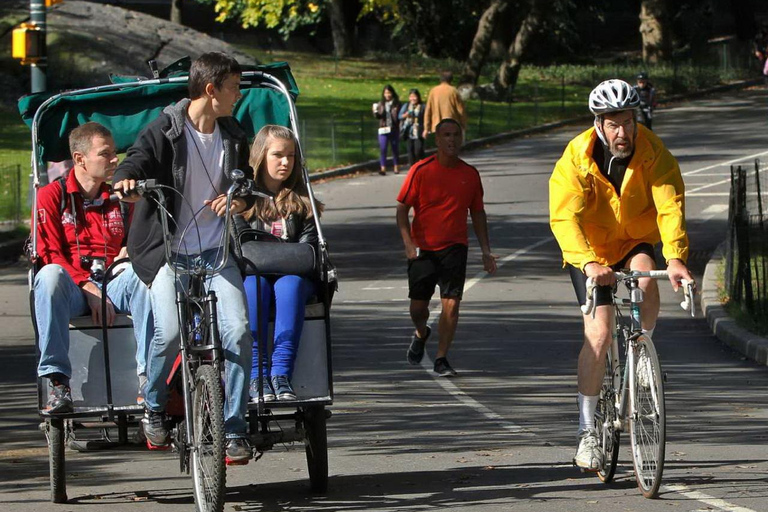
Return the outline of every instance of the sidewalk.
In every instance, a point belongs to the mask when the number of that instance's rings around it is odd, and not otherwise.
[[[702,283],[701,304],[705,316],[715,336],[722,341],[747,357],[761,365],[768,366],[768,339],[752,333],[737,325],[736,321],[729,317],[719,299],[717,272],[721,265],[724,258],[723,244],[721,244],[706,265]]]

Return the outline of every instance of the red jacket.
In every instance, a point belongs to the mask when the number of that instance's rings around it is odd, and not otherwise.
[[[57,180],[41,188],[37,195],[37,251],[43,264],[58,264],[66,270],[78,286],[89,280],[90,271],[81,266],[81,256],[91,256],[106,259],[106,266],[110,265],[124,244],[125,227],[119,201],[108,202],[103,206],[85,210],[84,199],[79,190],[74,171],[70,169],[65,184],[65,208],[61,212],[62,190],[62,180]],[[110,188],[106,183],[101,186],[100,199],[108,201]],[[73,201],[76,213],[72,212]]]

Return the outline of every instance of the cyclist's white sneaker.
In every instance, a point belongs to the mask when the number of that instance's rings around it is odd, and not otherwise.
[[[579,446],[576,455],[572,462],[578,467],[587,471],[599,471],[603,466],[604,457],[597,433],[593,428],[580,433],[579,437],[580,439]]]
[[[637,369],[636,373],[637,379],[637,384],[644,389],[649,389],[651,380],[652,370],[650,360],[646,355],[642,355],[638,358],[637,365]]]

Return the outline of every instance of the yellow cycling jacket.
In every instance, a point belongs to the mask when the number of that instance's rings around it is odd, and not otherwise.
[[[616,264],[640,242],[656,243],[663,242],[663,255],[666,261],[677,258],[686,263],[688,255],[688,240],[686,231],[684,209],[684,185],[678,163],[656,135],[642,125],[637,125],[638,132],[635,141],[635,151],[626,172],[619,197],[611,184],[601,173],[591,154],[595,142],[600,143],[595,128],[590,128],[573,139],[556,165],[549,182],[550,204],[550,225],[563,253],[564,261],[580,269],[592,261],[605,265]]]

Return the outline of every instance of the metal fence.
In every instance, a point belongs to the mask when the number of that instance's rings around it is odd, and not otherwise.
[[[10,221],[18,223],[25,217],[24,212],[26,208],[26,195],[22,197],[22,176],[21,165],[17,164],[0,166],[0,221]]]
[[[308,166],[311,170],[329,168],[376,159],[379,155],[377,132],[380,122],[368,111],[361,113],[341,113],[328,116],[309,108],[298,106],[299,133],[304,153],[307,157]],[[585,113],[584,105],[566,97],[564,80],[562,85],[545,90],[535,83],[523,102],[490,102],[479,99],[473,99],[466,102],[468,123],[464,141],[469,141],[504,132],[521,129]],[[407,164],[407,143],[401,140],[399,146],[400,162]],[[430,138],[427,144],[433,144]]]
[[[753,165],[731,166],[731,183],[726,263],[725,274],[725,286],[728,297],[733,302],[740,305],[745,312],[760,325],[766,325],[768,321],[768,215],[766,211],[768,207],[768,165],[756,160]]]

